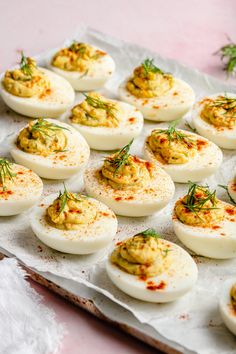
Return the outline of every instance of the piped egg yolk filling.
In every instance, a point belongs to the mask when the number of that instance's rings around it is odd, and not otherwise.
[[[220,222],[224,219],[224,208],[221,202],[216,198],[215,194],[210,195],[208,191],[202,187],[200,188],[196,188],[195,192],[187,195],[182,198],[176,202],[175,207],[175,213],[177,217],[182,223],[193,226],[206,227],[210,227]]]
[[[23,129],[19,134],[17,138],[17,144],[18,148],[25,152],[38,155],[47,156],[53,153],[62,151],[66,148],[67,144],[67,138],[64,132],[62,127],[56,125],[48,122],[40,118],[36,123],[31,121],[28,126]]]
[[[126,272],[133,275],[149,277],[153,277],[163,272],[165,265],[166,258],[168,253],[165,247],[156,237],[143,235],[144,234],[138,234],[122,242],[115,249],[112,253],[110,257],[110,261]]]
[[[150,71],[145,70],[144,66],[142,65],[134,69],[133,75],[128,81],[126,85],[126,89],[133,95],[138,98],[151,98],[160,96],[164,94],[172,88],[173,84],[173,77],[169,74],[164,73],[160,70],[156,72]]]
[[[176,131],[169,137],[164,130],[153,130],[147,141],[148,141],[149,146],[152,151],[157,159],[158,159],[162,162],[169,164],[183,164],[189,162],[193,158],[197,151],[197,146],[195,141],[189,136],[180,132]]]
[[[233,99],[222,96],[219,96],[215,99],[210,99],[210,98],[203,100],[204,105],[202,110],[201,113],[201,118],[211,124],[218,128],[225,127],[231,129],[236,125],[236,99]]]
[[[236,311],[236,283],[231,287],[230,292],[230,297],[232,306],[235,311]]]
[[[151,177],[150,172],[146,165],[146,161],[139,159],[138,157],[129,155],[126,160],[121,162],[119,152],[115,154],[106,158],[102,167],[101,172],[102,176],[111,187],[115,189],[129,189],[136,190],[145,187],[149,182]]]
[[[97,207],[91,203],[87,197],[77,194],[64,191],[64,193],[60,193],[58,198],[54,200],[52,204],[47,208],[46,213],[46,221],[50,224],[56,228],[66,230],[74,230],[79,229],[81,225],[87,225],[93,222],[96,217],[97,213]]]
[[[52,60],[51,64],[54,66],[66,71],[73,71],[84,72],[88,71],[91,66],[96,61],[100,58],[107,54],[106,53],[87,44],[83,43],[74,42],[71,46],[62,49],[56,53]]]
[[[6,71],[3,81],[3,85],[6,90],[13,95],[21,97],[26,97],[41,96],[47,93],[50,89],[50,81],[46,77],[43,72],[38,69],[35,61],[31,58],[25,58],[25,63],[18,69],[10,71]]]
[[[72,114],[70,118],[73,123],[75,123],[93,127],[118,127],[122,112],[118,104],[107,99],[100,94],[91,92],[86,97],[84,101],[75,106],[72,110]]]

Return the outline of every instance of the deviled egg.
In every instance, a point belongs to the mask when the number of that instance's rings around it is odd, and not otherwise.
[[[107,273],[112,282],[121,290],[125,293],[135,298],[143,301],[161,303],[173,301],[182,296],[190,290],[196,282],[198,273],[197,266],[189,254],[176,244],[163,239],[152,229],[148,229],[140,233],[119,243],[109,257],[106,266]]]
[[[15,215],[21,213],[30,208],[39,201],[43,190],[43,184],[40,178],[31,170],[20,165],[11,162],[4,158],[0,158],[0,216],[8,216]]]
[[[156,66],[152,60],[146,59],[139,67],[135,68],[133,75],[124,81],[119,88],[119,95],[121,100],[129,103],[137,107],[143,114],[144,118],[155,121],[169,121],[178,119],[185,115],[190,109],[194,103],[195,95],[193,89],[185,82],[172,76],[171,74],[164,72]]]
[[[117,220],[115,215],[107,206],[96,200],[80,194],[67,192],[66,187],[62,193],[47,196],[39,205],[34,208],[31,215],[31,227],[36,236],[46,245],[56,250],[67,253],[76,254],[88,254],[96,252],[110,244],[116,233],[117,229]]]
[[[220,93],[206,97],[196,104],[193,113],[192,120],[193,118],[193,123],[198,133],[217,144],[219,147],[227,149],[236,149],[236,94],[228,93]]]
[[[141,132],[143,125],[143,118],[141,113],[132,105],[122,102],[106,98],[97,93],[92,92],[85,96],[85,99],[74,107],[71,111],[70,114],[66,116],[66,121],[79,131],[85,138],[91,148],[99,150],[113,150],[118,149],[124,146],[133,138],[137,137]]]
[[[229,330],[235,335],[236,335],[236,283],[235,279],[231,279],[226,281],[221,292],[219,302],[219,307],[222,319]]]
[[[136,156],[132,156],[129,152],[132,141],[114,154],[106,158],[103,164],[100,164],[85,171],[84,178],[85,187],[88,194],[103,202],[111,208],[118,215],[138,217],[150,215],[158,211],[166,206],[173,196],[175,188],[173,182],[168,174],[164,170],[152,163],[141,159]]]
[[[65,179],[70,177],[75,174],[83,171],[89,158],[90,151],[87,143],[80,133],[68,124],[56,121],[52,119],[40,119],[32,121],[15,136],[11,142],[11,154],[15,161],[31,169],[43,178],[54,179]]]
[[[16,112],[29,117],[37,118],[42,116],[46,117],[57,118],[69,108],[73,103],[75,95],[72,87],[68,81],[56,74],[44,68],[39,67],[38,68],[34,59],[27,57],[26,59],[23,52],[19,69],[9,70],[1,76],[0,93],[5,103]]]
[[[74,41],[71,45],[58,51],[53,57],[50,64],[50,68],[55,72],[63,77],[70,82],[73,88],[78,91],[87,91],[99,89],[104,86],[106,82],[112,75],[115,69],[115,65],[114,61],[108,53],[96,47],[86,43],[82,43]]]
[[[236,207],[217,199],[216,195],[216,191],[211,192],[207,186],[200,186],[195,183],[191,183],[187,194],[176,202],[173,215],[173,224],[175,233],[182,243],[197,254],[203,256],[211,258],[224,259],[236,257]]]
[[[228,192],[232,202],[236,205],[236,177],[228,183]]]
[[[204,138],[196,134],[176,128],[178,121],[173,121],[168,128],[162,129],[157,129],[153,130],[146,140],[144,147],[144,154],[147,159],[157,164],[165,170],[171,177],[174,182],[186,183],[190,180],[196,182],[208,177],[216,172],[222,163],[223,155],[220,149],[215,144]]]

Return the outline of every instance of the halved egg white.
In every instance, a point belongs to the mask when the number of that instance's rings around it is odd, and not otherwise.
[[[228,279],[224,284],[222,289],[220,293],[219,303],[219,307],[222,319],[225,324],[230,331],[235,335],[236,335],[236,312],[233,308],[230,297],[230,291],[232,287],[236,282],[236,279]]]
[[[194,108],[192,112],[192,118],[194,126],[200,135],[201,135],[213,142],[220,147],[226,149],[236,149],[236,124],[234,128],[230,129],[226,127],[218,128],[202,119],[200,115],[203,108],[204,108],[204,103],[200,102],[196,103]],[[217,93],[219,94],[210,95],[206,97],[212,98],[216,98],[220,95],[224,96],[226,93]],[[227,94],[228,97],[236,98],[236,94],[228,93]]]
[[[175,189],[174,184],[169,175],[161,168],[153,166],[152,174],[152,178],[149,184],[144,188],[137,190],[116,190],[104,181],[101,183],[97,177],[99,172],[101,169],[101,164],[95,167],[85,170],[84,177],[85,188],[88,194],[106,204],[118,215],[134,217],[146,216],[151,215],[165,207],[173,197]]]
[[[128,273],[124,271],[116,265],[115,265],[108,259],[106,266],[107,273],[112,282],[121,290],[132,297],[143,301],[161,303],[173,301],[184,295],[186,293],[191,289],[197,280],[198,272],[195,262],[187,252],[177,245],[166,240],[160,239],[160,241],[171,252],[168,252],[171,258],[170,263],[165,266],[163,273],[157,276],[144,279]]]
[[[71,113],[67,113],[62,119],[63,120],[70,124],[82,134],[91,148],[98,150],[113,150],[122,148],[125,145],[129,143],[132,139],[137,137],[141,133],[143,126],[143,117],[140,111],[139,111],[133,106],[129,104],[114,100],[110,100],[119,104],[122,111],[122,117],[117,127],[95,127],[74,123],[71,121],[70,116]]]
[[[228,185],[228,190],[229,194],[236,204],[236,177],[235,179],[229,182]]]
[[[196,140],[197,148],[197,153],[187,162],[183,164],[168,164],[163,161],[157,159],[154,154],[149,145],[147,139],[144,146],[144,156],[149,160],[161,167],[169,174],[174,182],[182,183],[186,183],[190,180],[193,182],[197,182],[202,180],[206,178],[215,173],[222,163],[223,157],[222,151],[220,150],[218,146],[206,139],[196,134],[179,129],[182,133],[186,133],[191,136],[193,140]]]
[[[45,218],[47,208],[58,196],[58,194],[51,194],[42,200],[40,204],[33,209],[30,218],[31,227],[36,236],[46,245],[58,251],[73,254],[88,254],[96,252],[110,244],[114,237],[117,231],[117,220],[115,215],[107,206],[92,198],[90,198],[90,202],[94,204],[97,208],[97,214],[95,220],[94,220],[88,224],[81,224],[79,230],[64,230],[58,229],[48,224]]]
[[[193,90],[185,81],[175,78],[174,79],[174,84],[171,89],[161,96],[152,98],[138,98],[131,94],[126,88],[127,81],[131,78],[129,78],[120,85],[119,90],[119,96],[121,100],[131,104],[141,111],[144,117],[149,120],[158,121],[171,121],[183,117],[191,108],[193,104],[195,99],[195,95]]]
[[[67,138],[67,145],[65,151],[52,153],[47,156],[38,155],[25,152],[18,148],[16,144],[16,141],[18,134],[14,137],[10,143],[10,152],[15,161],[31,169],[41,177],[49,179],[66,179],[75,174],[83,171],[88,161],[90,152],[89,146],[81,134],[67,123],[57,122],[58,125],[67,128],[63,131]],[[56,121],[52,119],[47,119],[48,122],[55,123]]]
[[[198,255],[199,255],[211,258],[222,259],[226,259],[236,257],[236,208],[229,204],[221,201],[223,203],[225,211],[225,216],[224,220],[216,224],[211,227],[201,227],[188,225],[183,223],[179,220],[174,211],[173,218],[173,223],[174,231],[177,236],[183,244]]]
[[[57,118],[62,114],[73,104],[75,96],[74,90],[68,81],[53,72],[46,69],[40,67],[39,69],[43,72],[50,81],[51,86],[49,93],[40,96],[26,97],[20,97],[13,95],[7,91],[5,89],[2,83],[2,81],[4,74],[1,76],[0,93],[4,101],[10,108],[16,112],[29,117],[34,118],[38,118],[42,117],[47,118]]]
[[[7,186],[5,190],[1,187],[0,190],[0,216],[7,216],[16,215],[25,211],[30,208],[40,200],[42,193],[43,189],[43,185],[42,181],[39,176],[32,171],[27,168],[17,164],[12,164],[12,172],[17,175],[13,179]]]
[[[96,90],[103,87],[107,81],[112,75],[115,70],[115,63],[111,56],[106,53],[106,55],[102,56],[98,59],[91,62],[91,66],[88,71],[88,72],[66,71],[49,64],[49,68],[59,75],[66,79],[72,86],[76,91],[89,91]],[[95,49],[99,49],[96,46]]]

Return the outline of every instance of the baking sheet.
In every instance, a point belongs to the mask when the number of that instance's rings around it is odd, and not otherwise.
[[[150,326],[165,338],[175,342],[187,349],[192,350],[197,353],[234,353],[236,349],[235,338],[228,331],[222,323],[218,310],[218,297],[222,282],[230,277],[236,277],[236,260],[217,261],[195,256],[194,257],[199,267],[199,279],[194,289],[178,301],[171,304],[150,304],[135,300],[124,294],[113,286],[107,277],[104,268],[104,262],[108,249],[91,256],[81,256],[67,255],[51,250],[36,239],[31,230],[28,221],[28,212],[18,216],[1,218],[1,227],[0,246],[37,271],[48,272],[55,276],[60,276],[84,285],[89,288],[95,290],[132,313],[139,322]],[[109,52],[115,60],[117,68],[116,72],[103,91],[111,96],[115,97],[118,85],[132,70],[137,65],[146,57],[154,57],[157,65],[190,83],[197,95],[197,99],[206,94],[228,91],[235,92],[235,88],[177,63],[160,57],[156,54],[132,44],[128,44],[92,29],[83,27],[66,44],[76,39],[97,45]],[[171,223],[171,213],[175,200],[186,192],[188,186],[176,184],[176,191],[174,199],[163,211],[151,217],[141,218],[132,218],[119,217],[119,227],[116,242],[148,227],[153,227],[168,240],[181,244],[174,235]],[[0,140],[1,144],[1,155],[9,155],[8,137],[26,124],[27,120],[10,110],[1,102],[0,106],[1,122]],[[233,177],[233,168],[236,164],[236,159],[234,151],[224,151],[224,161],[220,170],[213,176],[205,181],[212,187],[216,187],[218,183],[226,184],[229,179]],[[167,125],[146,122],[142,135],[133,144],[131,152],[141,155],[144,138],[154,127]],[[75,191],[82,190],[82,181],[75,176],[66,182],[67,188]],[[45,181],[44,194],[56,192],[62,187],[62,183]],[[53,53],[55,49],[38,56],[40,65],[45,65],[48,59]],[[90,163],[104,157],[105,153],[92,151]],[[227,196],[223,190],[219,190],[218,196],[227,201]],[[187,115],[186,120],[192,119]]]

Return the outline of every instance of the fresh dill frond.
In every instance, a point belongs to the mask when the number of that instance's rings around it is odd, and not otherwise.
[[[222,108],[225,110],[225,114],[228,113],[232,113],[232,117],[236,117],[236,98],[230,97],[229,98],[225,92],[225,95],[223,96],[219,96],[211,102],[209,104],[210,107],[215,107]]]
[[[141,234],[141,235],[145,236],[149,237],[147,236],[153,237],[157,239],[157,238],[161,238],[161,236],[157,233],[155,229],[151,228],[149,228],[145,230],[137,234],[137,235]]]
[[[220,187],[226,190],[228,196],[231,202],[235,205],[236,205],[236,201],[232,198],[228,190],[228,186],[224,185],[217,185]]]
[[[12,165],[14,164],[6,159],[2,158],[0,160],[0,179],[2,183],[3,189],[4,191],[6,188],[5,183],[8,178],[11,180],[13,180],[16,175],[16,174],[12,172]]]
[[[105,110],[108,114],[110,116],[114,118],[115,118],[115,111],[117,111],[117,109],[113,103],[107,102],[104,101],[99,98],[95,97],[93,97],[90,95],[83,93],[83,94],[85,97],[86,102],[91,106],[96,109],[101,109]]]
[[[180,123],[180,119],[176,120],[173,120],[175,121],[171,122],[167,129],[162,129],[155,131],[155,134],[163,134],[163,133],[167,135],[167,138],[170,144],[171,141],[178,139],[176,140],[182,141],[189,146],[191,146],[193,142],[193,140],[187,136],[187,135],[180,131],[176,129],[176,126]]]
[[[150,59],[148,58],[144,60],[141,65],[142,65],[143,68],[146,74],[148,74],[150,72],[154,73],[158,73],[163,74],[163,71],[157,67],[154,63],[154,59]]]
[[[49,130],[51,132],[55,132],[55,133],[60,130],[70,130],[67,128],[50,122],[43,118],[39,118],[36,123],[35,122],[31,128],[31,132],[39,132],[43,135],[50,137],[50,134],[48,134]]]
[[[115,167],[114,175],[115,174],[116,174],[119,169],[123,166],[124,166],[126,162],[127,162],[130,155],[129,152],[134,139],[132,139],[129,143],[117,152],[114,156],[110,156],[105,159],[105,161],[111,164],[111,165]]]
[[[73,40],[71,45],[69,47],[70,50],[76,53],[78,53],[82,55],[85,53],[86,49],[86,45],[75,40]]]
[[[189,122],[185,122],[185,126],[192,131],[192,132],[197,133],[197,132],[196,128],[192,127]]]
[[[64,190],[62,193],[60,190],[58,198],[59,199],[61,203],[59,211],[59,213],[63,212],[68,201],[69,200],[78,201],[76,202],[81,202],[81,199],[77,198],[76,197],[74,194],[68,192],[66,188],[65,183],[63,183],[64,189]]]
[[[233,75],[231,74],[235,73],[236,65],[236,44],[234,43],[229,39],[230,42],[226,45],[221,47],[215,54],[217,54],[221,56],[221,59],[224,64],[225,62],[225,66],[224,69],[227,73],[228,76]]]
[[[22,50],[21,55],[20,68],[25,75],[32,76],[32,70],[29,64],[29,61],[27,57],[25,57],[24,53]]]

